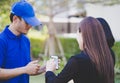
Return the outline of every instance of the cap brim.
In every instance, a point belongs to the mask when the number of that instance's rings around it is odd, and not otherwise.
[[[43,24],[35,17],[30,17],[26,18],[28,17],[23,17],[23,18],[29,25],[34,26],[38,26]]]

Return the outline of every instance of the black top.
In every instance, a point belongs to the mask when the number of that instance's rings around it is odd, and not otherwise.
[[[74,83],[103,83],[103,82],[102,78],[98,76],[97,70],[94,65],[91,61],[88,55],[82,51],[81,53],[71,57],[66,65],[60,74],[57,75],[57,76],[51,71],[46,72],[45,77],[46,81],[45,79],[46,83],[66,83],[72,79],[73,79]],[[115,66],[115,55],[112,49],[110,48],[111,53],[113,60]]]
[[[74,83],[103,83],[99,77],[98,76],[97,71],[93,63],[91,63],[89,56],[83,52],[81,52],[81,53],[71,57],[66,65],[60,74],[59,73],[57,77],[53,72],[50,71],[46,72],[45,76],[46,82],[47,83],[66,83],[72,79],[73,79]]]

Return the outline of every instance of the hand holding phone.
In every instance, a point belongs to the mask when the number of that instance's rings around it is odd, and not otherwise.
[[[59,65],[58,64],[58,56],[51,56],[50,59],[54,59],[56,65],[56,69],[58,69]]]

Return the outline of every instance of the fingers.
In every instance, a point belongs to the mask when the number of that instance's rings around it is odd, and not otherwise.
[[[38,64],[38,60],[34,60],[36,61],[32,61],[25,66],[26,72],[26,73],[30,75],[34,75],[37,74],[40,69],[40,65]]]
[[[34,60],[36,61],[31,61],[31,63],[35,64],[39,62],[38,60]]]
[[[46,71],[52,71],[56,70],[56,64],[54,60],[55,59],[51,59],[47,61],[46,66]]]
[[[58,59],[58,63],[62,62],[60,61],[62,60]]]
[[[44,66],[40,68],[38,72],[40,74],[44,73],[46,70],[46,66]]]

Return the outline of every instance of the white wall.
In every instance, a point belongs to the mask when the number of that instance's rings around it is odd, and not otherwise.
[[[87,16],[99,17],[103,17],[105,20],[106,18],[106,20],[109,24],[111,28],[113,34],[116,41],[120,41],[120,5],[107,6],[97,5],[91,4],[87,4],[86,3],[85,8],[87,12]]]

